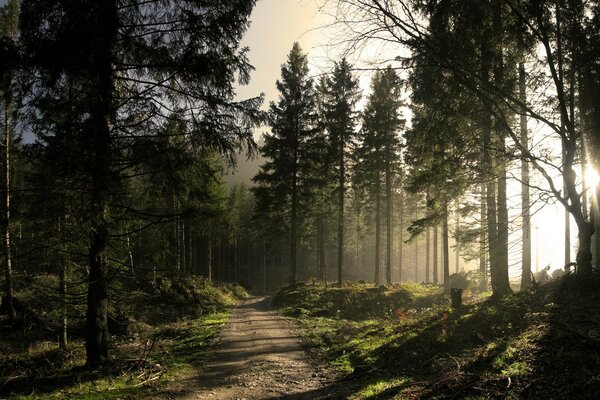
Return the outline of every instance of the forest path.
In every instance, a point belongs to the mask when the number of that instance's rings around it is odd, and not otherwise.
[[[293,332],[289,322],[277,312],[270,309],[268,302],[269,298],[259,297],[247,300],[233,310],[230,319],[221,333],[214,354],[210,356],[206,366],[193,375],[178,381],[169,391],[165,398],[174,399],[216,399],[220,400],[253,399],[284,399],[288,400],[313,399],[342,399],[346,398],[333,383],[335,379],[335,373],[311,365],[305,352],[301,349],[299,336]]]

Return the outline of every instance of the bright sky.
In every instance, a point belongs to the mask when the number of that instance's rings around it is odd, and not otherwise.
[[[324,18],[318,12],[318,8],[315,0],[258,0],[251,17],[251,25],[243,40],[243,46],[250,46],[249,61],[255,68],[249,85],[238,89],[238,98],[245,98],[252,97],[264,92],[266,96],[265,106],[271,101],[277,99],[276,81],[280,76],[280,69],[295,41],[299,42],[304,52],[309,52],[309,60],[319,39],[316,29]]]

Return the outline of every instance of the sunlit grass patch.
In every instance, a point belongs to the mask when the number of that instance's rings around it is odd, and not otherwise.
[[[377,382],[371,383],[360,389],[360,391],[356,393],[357,397],[361,399],[368,399],[375,398],[378,396],[391,389],[399,389],[406,384],[410,380],[406,377],[400,376],[402,377],[383,378]]]

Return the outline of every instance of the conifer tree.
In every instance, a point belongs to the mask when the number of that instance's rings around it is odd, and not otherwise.
[[[264,136],[264,143],[260,151],[266,160],[259,172],[253,179],[256,185],[253,192],[257,195],[258,208],[263,211],[268,210],[276,211],[269,217],[279,219],[279,224],[286,224],[289,228],[290,245],[289,272],[289,284],[295,284],[297,279],[297,252],[300,222],[299,207],[301,201],[305,202],[310,190],[307,184],[307,172],[310,162],[308,141],[317,133],[315,102],[315,92],[313,80],[309,76],[307,56],[302,52],[300,45],[296,42],[289,53],[287,61],[281,68],[281,79],[276,82],[279,93],[279,100],[270,104],[271,134]]]
[[[386,224],[387,228],[386,265],[385,282],[391,283],[391,262],[392,180],[399,170],[400,164],[400,135],[405,123],[400,108],[402,104],[401,95],[402,86],[399,77],[390,66],[383,70],[375,73],[371,87],[371,91],[363,115],[363,127],[360,138],[360,143],[355,155],[358,163],[356,167],[360,182],[368,188],[368,192],[375,201],[375,280],[377,284],[381,283],[381,270],[380,261],[382,198],[386,199]]]
[[[231,160],[233,152],[245,146],[253,148],[252,127],[262,119],[259,98],[238,102],[233,101],[235,79],[247,84],[251,67],[247,61],[244,50],[239,51],[239,42],[248,25],[248,18],[255,0],[236,0],[225,3],[215,0],[202,2],[188,1],[70,1],[25,0],[22,4],[21,41],[26,59],[24,64],[37,79],[32,83],[32,104],[41,118],[36,123],[60,136],[64,133],[58,127],[60,121],[52,115],[53,105],[64,100],[70,89],[75,93],[72,108],[74,114],[72,131],[80,147],[76,153],[81,192],[85,194],[87,225],[90,234],[86,345],[87,365],[92,368],[108,363],[109,334],[107,322],[108,254],[110,240],[118,222],[113,208],[117,198],[123,200],[125,171],[135,162],[129,158],[130,150],[140,138],[148,138],[172,111],[178,113],[184,121],[189,140],[199,146],[213,149]]]
[[[0,60],[0,109],[0,113],[3,138],[3,146],[2,179],[3,183],[2,194],[2,208],[0,212],[0,223],[3,240],[3,258],[5,277],[5,298],[7,313],[10,321],[14,323],[16,318],[13,302],[13,290],[11,236],[11,175],[12,163],[11,165],[13,143],[15,138],[15,133],[17,114],[17,104],[15,82],[16,66],[18,55],[16,47],[19,12],[18,0],[10,0],[6,6],[0,8]]]
[[[356,122],[358,115],[356,108],[356,104],[360,96],[357,79],[351,74],[352,66],[344,59],[335,65],[331,78],[326,81],[326,95],[324,115],[324,122],[327,129],[333,167],[337,172],[337,190],[338,200],[337,204],[338,220],[338,250],[337,269],[338,287],[342,286],[344,248],[344,219],[347,173],[347,163],[356,135]]]

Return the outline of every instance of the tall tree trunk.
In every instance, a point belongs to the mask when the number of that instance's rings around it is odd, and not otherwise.
[[[290,271],[289,284],[292,285],[296,284],[297,278],[297,218],[298,196],[298,189],[297,184],[298,176],[299,128],[299,117],[297,114],[298,106],[296,98],[295,111],[296,109],[294,133],[293,152],[292,177],[291,210],[291,220],[290,227],[291,225],[290,242]]]
[[[431,251],[430,250],[431,240],[430,236],[431,236],[430,228],[428,226],[426,229],[426,242],[425,249],[426,253],[425,274],[425,280],[424,280],[426,284],[430,283],[430,255]]]
[[[381,209],[380,178],[379,174],[377,174],[375,187],[376,195],[375,229],[375,281],[376,285],[382,284],[381,283],[380,252],[381,220]]]
[[[117,3],[113,0],[97,4],[97,20],[102,22],[96,31],[102,40],[97,40],[98,45],[95,66],[97,73],[97,103],[91,111],[93,157],[91,161],[91,206],[90,215],[91,235],[89,256],[90,260],[88,287],[86,323],[86,365],[92,369],[109,362],[109,352],[108,348],[109,334],[107,320],[108,301],[107,294],[107,252],[109,236],[109,209],[111,182],[110,153],[110,127],[112,123],[112,96],[113,86],[112,53],[117,31]]]
[[[433,283],[437,283],[439,282],[438,259],[439,259],[438,252],[438,226],[434,224],[433,237]]]
[[[207,278],[209,282],[212,282],[213,276],[213,236],[212,221],[209,221],[208,225],[207,244]]]
[[[416,283],[418,283],[418,276],[419,256],[419,246],[418,237],[416,237],[414,242],[415,246],[415,254],[414,273],[415,277],[414,278]]]
[[[398,282],[402,282],[403,274],[403,264],[404,266],[403,259],[404,255],[403,251],[404,247],[403,239],[404,223],[404,215],[403,194],[401,191],[400,195],[399,204],[399,239],[398,243],[399,253],[398,261],[399,259],[398,270]]]
[[[458,273],[460,272],[460,241],[459,237],[460,229],[460,213],[459,215],[460,205],[458,198],[456,202],[455,221],[455,272]]]
[[[501,160],[498,164],[497,215],[497,238],[495,246],[497,247],[498,255],[498,262],[496,266],[495,277],[495,284],[493,284],[494,295],[500,296],[511,292],[508,271],[508,243],[509,227],[507,203],[507,168],[505,160]],[[503,38],[503,29],[502,0],[494,0],[493,5],[493,22],[494,48],[494,77],[496,88],[505,88],[504,75]],[[497,120],[495,124],[498,141],[498,152],[503,155],[506,151],[505,138],[506,134],[504,122]]]
[[[11,158],[12,136],[12,128],[13,124],[9,116],[11,112],[11,106],[9,101],[4,101],[4,179],[3,213],[1,220],[3,239],[5,271],[5,297],[7,313],[11,323],[14,323],[16,319],[16,313],[13,300],[14,296],[12,273],[11,235],[10,229],[11,211]]]
[[[447,205],[445,205],[444,216],[442,224],[442,243],[443,265],[443,277],[444,289],[445,293],[450,293],[449,280],[450,270],[449,263],[449,243],[448,218]]]
[[[386,283],[391,285],[392,281],[392,219],[393,214],[392,205],[392,176],[389,158],[389,151],[388,149],[387,154],[388,159],[386,163],[385,179],[386,191],[386,264]]]
[[[522,230],[522,265],[521,290],[531,287],[531,229],[530,214],[529,163],[523,158],[521,161],[521,198]],[[526,76],[524,63],[520,62],[518,67],[519,69],[519,93],[520,101],[525,105],[527,101],[526,90]],[[523,108],[520,118],[520,138],[522,145],[527,149],[529,145],[527,119]]]
[[[61,328],[59,334],[59,346],[61,350],[66,351],[68,348],[68,324],[67,301],[67,293],[66,276],[67,262],[61,253],[60,259],[60,263],[59,268],[60,268],[59,277],[59,295],[60,299],[61,319]]]
[[[343,256],[344,254],[344,208],[345,186],[345,177],[344,142],[343,135],[340,139],[339,158],[339,171],[338,216],[338,263],[337,267],[338,283],[338,287],[342,287]]]
[[[323,214],[321,212],[318,216],[318,262],[319,278],[325,286],[327,286],[326,273],[325,247],[325,242],[324,244],[325,239],[324,228],[325,230]]]
[[[486,238],[487,224],[486,220],[487,218],[486,197],[487,199],[486,190],[486,184],[482,183],[481,186],[480,211],[480,224],[479,247],[479,271],[481,279],[480,286],[481,290],[488,290],[487,260],[487,252],[486,245],[487,243]]]

